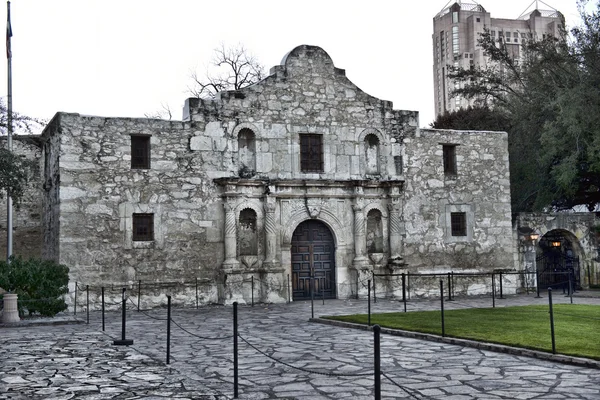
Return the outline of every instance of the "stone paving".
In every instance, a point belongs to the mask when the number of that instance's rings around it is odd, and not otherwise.
[[[232,307],[172,308],[171,363],[166,366],[166,310],[159,309],[137,313],[129,303],[127,338],[135,340],[132,347],[113,346],[112,340],[121,336],[121,313],[113,311],[106,313],[106,332],[101,332],[100,312],[91,312],[90,324],[2,327],[0,374],[0,399],[233,399]],[[239,306],[239,399],[373,399],[373,334],[369,332],[306,322],[311,316],[311,302],[297,302],[292,304]],[[381,335],[382,399],[600,399],[600,369],[573,366],[516,355],[505,354],[448,344],[387,335]],[[366,312],[367,302],[362,300],[327,300],[323,306],[320,300],[314,303],[315,316]],[[523,304],[547,304],[547,298],[536,299],[530,295],[497,300],[496,306]],[[491,298],[471,298],[446,303],[447,309],[469,306],[491,306]],[[402,303],[381,300],[372,307],[374,311],[402,310]],[[440,301],[410,301],[408,310],[438,308]],[[600,304],[599,298],[575,298],[574,302],[580,304]],[[556,295],[555,302],[569,302],[568,298]],[[78,319],[87,317],[79,312]]]

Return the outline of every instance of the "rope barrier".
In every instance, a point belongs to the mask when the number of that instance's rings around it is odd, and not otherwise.
[[[372,372],[355,374],[344,374],[340,373],[326,372],[316,371],[300,367],[297,367],[290,364],[281,360],[277,359],[262,351],[253,345],[240,335],[238,333],[238,337],[245,343],[259,353],[268,358],[276,362],[286,366],[293,369],[301,371],[306,373],[319,375],[333,377],[359,377],[370,376],[374,374]]]

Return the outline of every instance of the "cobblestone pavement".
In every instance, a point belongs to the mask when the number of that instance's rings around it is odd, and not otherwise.
[[[91,312],[90,324],[2,327],[0,374],[0,399],[163,399],[178,398],[201,399],[233,399],[232,307],[218,306],[195,308],[174,307],[172,311],[171,352],[170,364],[166,366],[166,309],[159,309],[137,313],[131,301],[127,324],[127,338],[135,340],[133,347],[114,346],[112,340],[121,336],[121,313],[113,311],[106,313],[106,332],[101,332],[100,312]],[[373,399],[373,333],[306,322],[311,316],[311,302],[297,302],[292,304],[239,306],[239,399]],[[573,366],[516,355],[505,354],[454,345],[386,335],[381,336],[382,398],[387,399],[600,399],[600,370]],[[323,306],[320,300],[314,303],[315,316],[366,312],[367,302],[362,300],[327,300]],[[497,300],[496,306],[524,304],[547,304],[547,298],[536,299],[530,295]],[[491,307],[491,298],[476,298],[445,303],[447,309],[469,306]],[[402,310],[402,303],[379,300],[372,312]],[[438,308],[439,301],[410,301],[408,310]],[[600,304],[599,298],[575,298],[574,302],[580,304]],[[568,298],[556,295],[555,302],[568,302]],[[80,312],[77,317],[86,319]]]

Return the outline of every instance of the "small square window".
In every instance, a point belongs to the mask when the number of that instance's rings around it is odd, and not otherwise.
[[[322,135],[318,134],[300,134],[300,154],[301,172],[323,172],[323,158]]]
[[[476,22],[480,22],[480,18],[476,18]]]
[[[451,236],[467,236],[466,221],[466,212],[451,212]]]
[[[150,169],[150,136],[139,136],[131,135],[131,169]]]
[[[133,241],[154,241],[154,225],[153,221],[154,217],[154,214],[137,214],[133,213]]]
[[[456,145],[443,145],[443,158],[444,174],[449,175],[457,175],[456,154]]]

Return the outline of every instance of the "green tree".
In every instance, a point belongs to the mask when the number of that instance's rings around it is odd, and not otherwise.
[[[448,76],[461,84],[453,93],[474,100],[477,105],[491,109],[508,120],[509,148],[511,167],[511,190],[514,211],[526,211],[550,208],[567,209],[579,204],[586,204],[590,210],[600,203],[600,116],[597,111],[600,107],[600,1],[593,12],[585,12],[586,0],[579,0],[582,25],[571,30],[571,37],[564,31],[559,38],[548,37],[524,43],[521,57],[516,56],[512,47],[496,42],[487,30],[478,42],[492,62],[488,66],[469,69],[453,69]]]

